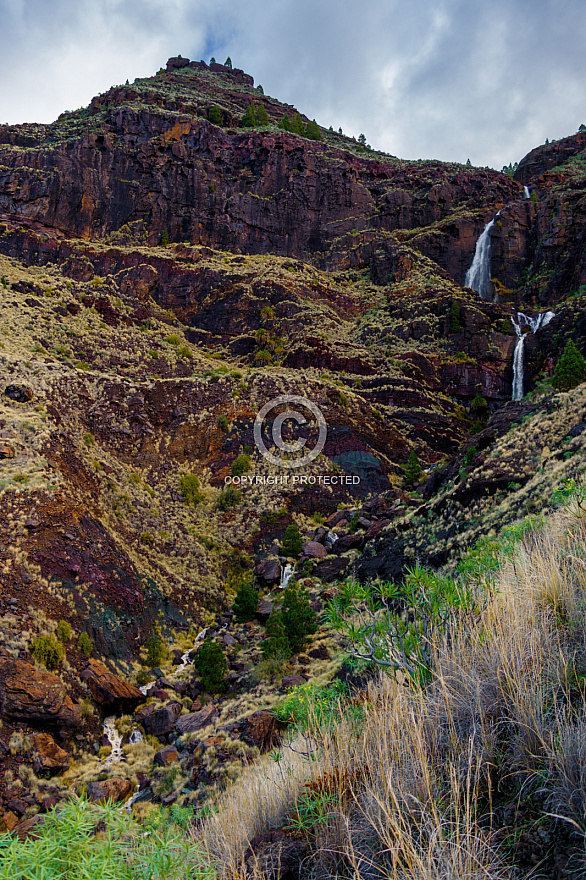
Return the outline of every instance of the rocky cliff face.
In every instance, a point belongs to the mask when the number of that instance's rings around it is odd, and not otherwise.
[[[230,657],[230,698],[248,693],[262,628],[225,631],[237,578],[254,569],[263,589],[280,580],[278,555],[287,525],[296,522],[305,540],[299,560],[317,611],[327,599],[326,584],[349,572],[397,578],[416,560],[452,567],[466,547],[498,523],[548,503],[537,482],[545,472],[576,476],[584,415],[583,393],[510,404],[515,336],[510,309],[556,308],[547,330],[526,340],[526,390],[550,373],[567,337],[586,340],[580,285],[583,279],[582,136],[539,149],[520,165],[516,180],[491,170],[434,162],[408,162],[363,149],[349,138],[324,129],[318,142],[276,127],[296,110],[261,93],[245,73],[175,58],[153,78],[117,87],[49,126],[0,126],[0,564],[0,758],[9,774],[41,758],[16,746],[45,727],[60,740],[56,773],[67,767],[72,729],[88,753],[99,749],[100,715],[140,699],[129,683],[145,663],[145,643],[158,624],[180,658],[198,630],[211,623]],[[328,428],[323,453],[296,481],[275,483],[276,470],[256,450],[253,425],[260,407],[285,393],[308,398],[320,407]],[[148,704],[135,716],[144,729],[157,723],[161,744],[170,747],[182,703],[204,725],[217,711],[198,702],[200,688],[157,676]],[[479,233],[499,209],[492,236],[491,274],[498,298],[490,303],[462,286]],[[35,638],[53,634],[60,619],[73,628],[56,673],[35,670]],[[425,470],[416,493],[403,485],[404,468],[413,449]],[[250,102],[267,110],[268,126],[243,128],[239,121]],[[0,780],[0,802],[25,812],[15,789]],[[211,778],[204,760],[197,759],[190,786]],[[259,480],[226,488],[239,469]],[[308,658],[296,666],[293,680],[308,674]],[[30,700],[18,687],[37,676]],[[162,704],[176,684],[181,699]],[[526,181],[538,200],[522,199]],[[235,635],[250,653],[235,654]],[[313,660],[331,656],[322,645]]]

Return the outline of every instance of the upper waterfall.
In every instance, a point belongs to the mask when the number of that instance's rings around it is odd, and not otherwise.
[[[496,220],[500,213],[500,211],[492,220],[487,223],[477,241],[473,261],[466,274],[464,286],[469,287],[477,291],[483,299],[491,299],[490,275],[491,251],[491,239],[490,234]]]

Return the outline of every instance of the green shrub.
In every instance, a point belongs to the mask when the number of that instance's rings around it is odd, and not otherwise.
[[[305,134],[305,127],[302,119],[299,113],[297,112],[293,115],[293,119],[291,121],[291,131],[299,135],[304,136]]]
[[[317,621],[315,612],[311,607],[307,590],[290,583],[285,590],[281,610],[284,627],[290,645],[293,652],[297,652],[305,643],[308,636],[314,634],[317,630]]]
[[[137,687],[141,687],[147,684],[151,681],[152,677],[146,670],[140,670],[136,675],[136,679],[135,679]]]
[[[222,118],[221,113],[217,105],[213,105],[209,108],[207,116],[209,121],[213,124],[218,126],[222,126]]]
[[[265,106],[261,103],[259,107],[256,110],[256,126],[265,126],[269,124],[269,120],[267,112]]]
[[[225,678],[227,674],[227,662],[222,648],[218,642],[210,640],[205,642],[198,650],[194,659],[193,664],[198,670],[202,680],[202,684],[205,691],[211,694],[224,692],[226,688],[225,682]]]
[[[450,312],[450,332],[452,333],[459,332],[462,328],[460,316],[460,311],[458,303],[454,300],[451,305]]]
[[[146,644],[147,653],[145,663],[150,667],[158,667],[166,655],[166,647],[161,634],[160,627],[154,624]]]
[[[95,445],[95,439],[92,433],[88,432],[87,432],[83,434],[83,439],[86,446],[90,447]]]
[[[302,542],[298,527],[295,523],[293,523],[286,527],[284,538],[282,544],[282,554],[287,557],[297,558],[301,552]]]
[[[247,107],[245,112],[242,117],[240,122],[241,126],[246,127],[254,127],[257,123],[255,109],[254,105],[251,102]]]
[[[486,408],[488,404],[486,400],[483,396],[477,395],[472,401],[470,405],[472,409]]]
[[[418,482],[422,475],[422,471],[416,451],[412,448],[405,470],[403,480],[405,486],[411,487]]]
[[[255,362],[260,363],[270,363],[272,360],[272,355],[269,351],[265,349],[260,349],[255,355]]]
[[[199,478],[195,475],[190,473],[185,473],[180,476],[179,483],[179,488],[182,496],[183,502],[187,505],[195,507],[204,500],[205,497],[201,491]]]
[[[222,490],[218,499],[218,507],[221,511],[225,511],[240,504],[242,499],[242,493],[232,486],[228,486],[226,489]]]
[[[273,658],[280,655],[287,658],[291,656],[291,646],[285,628],[282,614],[275,606],[271,612],[266,625],[265,639],[261,642],[261,649],[265,657],[269,658]]]
[[[101,880],[135,880],[146,877],[154,880],[213,880],[218,873],[207,866],[198,846],[183,827],[167,810],[163,821],[147,819],[146,830],[135,821],[131,813],[120,808],[118,804],[92,804],[82,797],[63,801],[57,810],[48,812],[35,830],[34,836],[21,839],[8,833],[0,833],[0,880],[18,880],[25,877],[31,880],[62,880],[66,878]],[[103,828],[99,835],[96,828]]]
[[[31,653],[37,662],[42,663],[47,670],[54,670],[58,668],[64,656],[64,647],[54,636],[46,633],[42,633],[34,639],[31,649]]]
[[[322,137],[320,129],[314,118],[306,124],[305,136],[309,139],[320,141]]]
[[[241,584],[236,593],[235,599],[232,608],[235,618],[238,622],[242,623],[254,620],[256,611],[258,606],[259,595],[250,582],[249,577],[245,576]]]
[[[178,346],[181,342],[181,337],[177,334],[171,334],[165,337],[165,342],[170,345],[174,346]]]
[[[169,234],[167,227],[165,227],[162,232],[161,234],[160,243],[162,247],[166,247],[168,246],[170,241]]]
[[[240,454],[232,464],[231,469],[232,476],[240,476],[250,471],[251,467],[251,457],[247,454]]]
[[[89,658],[93,652],[94,645],[92,640],[86,632],[81,632],[78,638],[77,645],[78,650],[82,653]]]
[[[559,391],[568,391],[577,386],[586,380],[586,361],[573,342],[570,338],[566,344],[564,351],[556,365],[552,381],[553,386]]]
[[[225,414],[221,414],[217,419],[217,423],[220,428],[223,432],[227,432],[229,429],[229,424],[228,419]]]
[[[61,620],[57,624],[56,633],[57,639],[63,644],[67,643],[71,637],[71,625],[67,621]]]

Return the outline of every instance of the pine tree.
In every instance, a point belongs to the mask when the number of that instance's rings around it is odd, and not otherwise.
[[[246,127],[254,127],[256,124],[256,118],[254,105],[251,102],[247,107],[245,112],[241,120],[241,126]]]
[[[291,654],[291,647],[285,629],[283,621],[282,613],[274,607],[268,619],[266,626],[266,634],[265,638],[261,644],[261,649],[265,657],[274,657],[278,655],[289,657]]]
[[[221,646],[217,641],[207,640],[198,650],[193,661],[193,665],[197,668],[200,674],[204,690],[211,694],[223,692],[226,690],[225,679],[228,670],[225,656]]]
[[[364,134],[362,132],[359,136],[358,141],[359,144],[363,146],[367,145],[366,144],[366,138]]]
[[[566,344],[564,351],[556,365],[552,382],[555,388],[560,391],[567,391],[577,386],[586,380],[586,361],[573,342],[570,338]]]
[[[296,134],[303,136],[305,135],[305,129],[302,118],[298,112],[296,112],[293,117],[291,124],[291,131]]]
[[[269,120],[267,112],[265,107],[262,102],[256,111],[256,124],[259,126],[265,126],[269,124]]]
[[[287,113],[281,120],[279,124],[279,128],[281,128],[286,131],[291,132],[292,130],[292,123]]]
[[[258,605],[259,595],[247,578],[241,584],[236,593],[235,599],[232,608],[237,622],[244,623],[254,620]]]
[[[301,551],[302,542],[298,527],[295,523],[293,523],[286,527],[284,538],[282,544],[282,555],[289,557],[297,557]]]
[[[221,126],[222,122],[222,118],[221,113],[217,105],[213,105],[213,106],[209,108],[207,116],[209,121],[215,125]]]
[[[322,139],[322,136],[318,125],[317,124],[315,118],[307,123],[306,131],[305,133],[307,138],[318,141]]]
[[[147,650],[146,663],[148,666],[153,667],[159,666],[165,655],[165,647],[159,626],[154,625],[146,645]]]
[[[450,333],[454,333],[460,331],[461,327],[460,311],[458,303],[454,300],[451,305],[450,312]]]
[[[169,237],[169,233],[167,227],[165,227],[162,232],[161,235],[161,241],[160,239],[161,246],[166,247],[168,246],[170,240]]]
[[[282,607],[282,613],[284,628],[292,650],[296,652],[305,644],[307,637],[317,631],[317,621],[315,612],[310,605],[308,591],[304,588],[300,588],[293,584],[289,584],[285,590]]]
[[[232,62],[230,56],[228,56],[224,64],[227,68],[232,69]]]
[[[422,472],[418,457],[414,449],[412,449],[405,469],[403,481],[405,486],[411,487],[418,482],[421,476]]]

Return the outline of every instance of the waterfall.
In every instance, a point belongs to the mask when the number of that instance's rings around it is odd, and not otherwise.
[[[530,192],[528,186],[525,185],[523,188],[523,195],[524,199],[529,199],[530,197]]]
[[[547,325],[555,315],[551,310],[532,318],[521,312],[517,312],[517,322],[512,315],[511,320],[514,326],[518,340],[515,347],[513,362],[513,376],[512,399],[516,401],[522,399],[524,395],[524,343],[526,334],[522,333],[522,325],[528,326],[533,334]]]
[[[287,563],[281,573],[281,578],[279,588],[283,589],[286,588],[293,574],[294,570],[294,564]]]
[[[500,210],[495,217],[487,223],[477,241],[473,261],[466,274],[464,286],[474,289],[484,299],[491,299],[490,277],[491,249],[491,239],[490,234],[496,219],[500,215]]]

